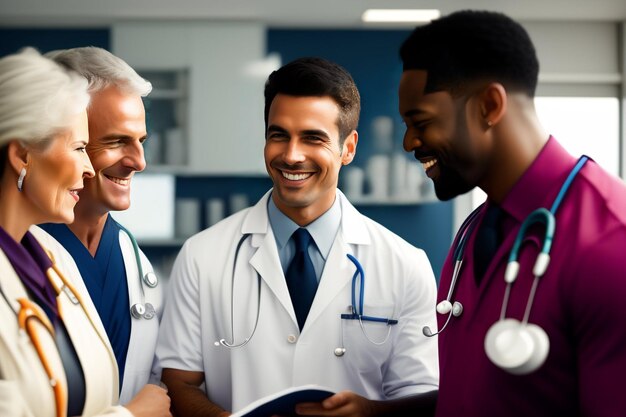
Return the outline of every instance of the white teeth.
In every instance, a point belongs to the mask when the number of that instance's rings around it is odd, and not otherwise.
[[[432,159],[425,162],[422,162],[422,167],[423,165],[424,170],[427,170],[433,166],[437,163],[437,159]]]
[[[130,181],[129,179],[124,179],[111,177],[107,177],[108,179],[117,184],[124,185],[128,185]]]
[[[284,178],[294,181],[303,180],[311,176],[313,174],[309,173],[293,174],[292,174],[282,171],[281,171]]]
[[[78,195],[78,190],[70,190],[70,194],[74,195]]]

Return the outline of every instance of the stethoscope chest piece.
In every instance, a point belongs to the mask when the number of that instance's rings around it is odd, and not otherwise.
[[[130,310],[131,314],[134,318],[139,319],[143,316],[145,312],[145,308],[143,304],[139,303],[136,303],[132,305]]]
[[[138,319],[143,318],[149,320],[153,318],[156,315],[156,311],[154,307],[151,303],[146,303],[145,305],[141,303],[136,303],[131,306],[130,310],[132,317]]]
[[[154,307],[151,303],[146,303],[145,306],[145,311],[143,315],[143,318],[149,320],[155,317],[156,313],[156,311]]]
[[[546,360],[549,350],[549,339],[545,331],[540,327],[531,323],[525,323],[509,318],[497,322],[490,327],[485,338],[485,350],[488,357],[495,365],[513,374],[522,375],[530,373],[538,369]]]
[[[152,271],[147,273],[143,276],[143,280],[146,285],[151,288],[155,288],[158,284],[158,280],[156,274]]]

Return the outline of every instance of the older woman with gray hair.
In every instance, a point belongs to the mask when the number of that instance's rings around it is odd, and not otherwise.
[[[72,274],[56,263],[48,242],[53,240],[33,224],[45,222],[70,223],[74,220],[74,209],[86,178],[93,177],[94,171],[85,151],[89,139],[86,110],[89,99],[86,79],[68,71],[31,49],[0,59],[0,324],[0,416],[65,416],[70,415],[169,416],[169,400],[160,387],[153,386],[142,392],[125,407],[117,406],[119,392],[116,362],[104,329],[95,311],[82,300],[88,296],[75,289]]]

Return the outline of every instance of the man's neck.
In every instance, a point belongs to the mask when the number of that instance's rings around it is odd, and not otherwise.
[[[547,142],[550,136],[542,127],[536,115],[534,108],[527,97],[518,97],[512,96],[509,101],[509,106],[517,111],[509,111],[503,121],[493,128],[495,148],[494,156],[491,160],[484,183],[478,185],[488,194],[490,199],[498,203],[502,202],[510,190],[537,157]]]
[[[285,215],[301,227],[304,227],[316,220],[332,207],[336,197],[336,193],[320,199],[309,205],[304,207],[294,207],[286,206],[272,194],[271,198],[272,198],[277,208]]]
[[[93,257],[95,257],[101,239],[105,224],[109,214],[107,213],[102,215],[89,217],[85,216],[79,216],[79,213],[76,213],[76,217],[74,222],[68,225],[69,228],[83,244],[88,250]]]

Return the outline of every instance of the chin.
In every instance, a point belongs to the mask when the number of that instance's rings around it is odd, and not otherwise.
[[[459,187],[454,189],[447,187],[439,187],[435,186],[435,193],[437,197],[440,201],[448,201],[458,196],[466,193],[471,190],[471,188],[465,187]]]
[[[72,224],[75,218],[75,216],[73,211],[72,209],[71,213],[59,213],[55,215],[50,216],[50,220],[49,220],[45,222],[53,223]]]
[[[130,200],[118,200],[116,201],[111,201],[110,204],[107,204],[109,211],[124,211],[130,208],[131,204]]]
[[[434,181],[434,187],[437,198],[442,201],[447,201],[466,193],[475,187],[471,185],[455,171],[447,171],[446,173],[442,173],[438,179]]]

